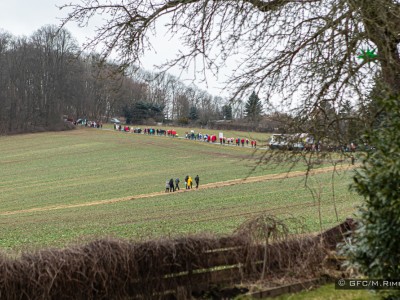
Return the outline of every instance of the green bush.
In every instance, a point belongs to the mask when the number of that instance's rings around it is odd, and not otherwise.
[[[348,245],[346,250],[351,262],[355,264],[359,271],[370,278],[379,279],[400,279],[400,238],[398,232],[400,225],[400,111],[400,97],[392,97],[384,100],[378,100],[383,110],[381,114],[382,118],[380,124],[366,135],[366,139],[375,148],[364,155],[362,167],[355,174],[353,187],[365,199],[364,204],[359,210],[360,225],[353,239],[352,246]],[[400,291],[395,291],[392,296],[400,296]]]

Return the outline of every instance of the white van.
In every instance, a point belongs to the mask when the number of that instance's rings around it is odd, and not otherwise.
[[[300,133],[296,134],[273,134],[270,139],[269,144],[269,148],[273,150],[275,149],[288,150],[293,150],[300,151],[304,150],[305,146],[306,143],[310,143],[310,141],[314,139],[309,135],[305,133]]]

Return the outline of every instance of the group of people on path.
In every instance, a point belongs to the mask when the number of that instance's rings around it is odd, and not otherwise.
[[[228,145],[231,144],[233,145],[235,142],[236,146],[240,146],[244,147],[244,145],[248,146],[250,141],[250,143],[252,148],[256,148],[257,144],[257,142],[258,141],[254,140],[249,141],[249,139],[239,138],[233,139],[235,138],[220,138],[220,144],[223,144],[227,143]]]
[[[167,136],[174,137],[178,137],[176,130],[172,129],[165,130],[165,129],[144,128],[142,131],[142,129],[138,127],[134,128],[133,126],[114,124],[114,130],[118,131],[122,131],[126,132],[143,134],[148,135]]]
[[[179,184],[181,179],[177,178],[175,180],[172,178],[166,181],[165,189],[166,188],[165,192],[174,192],[178,190],[180,190]],[[193,180],[191,176],[187,175],[185,178],[185,189],[192,189],[193,187]],[[196,176],[194,179],[196,185],[195,188],[198,189],[199,185],[199,175],[196,175]]]
[[[231,145],[229,144],[240,146],[240,145],[244,147],[244,145],[249,146],[249,142],[252,148],[256,148],[257,144],[257,140],[252,140],[241,138],[236,138],[219,137],[219,141],[221,145],[226,144]],[[197,134],[192,130],[190,133],[188,132],[185,133],[185,139],[204,141],[204,142],[215,143],[217,142],[217,136],[213,135],[198,133]]]
[[[148,135],[161,136],[178,137],[176,130],[172,129],[165,130],[165,129],[144,128],[144,131],[140,128],[136,128],[125,125],[114,124],[114,129],[118,131],[130,132]],[[247,138],[232,138],[234,137],[229,138],[220,136],[219,139],[219,143],[222,145],[233,145],[245,147],[245,144],[248,148],[251,144],[252,149],[257,147],[257,140],[250,140]],[[191,132],[186,132],[185,137],[186,139],[202,141],[212,143],[217,143],[218,139],[216,135],[212,134],[213,135],[199,133],[195,133],[192,129]]]

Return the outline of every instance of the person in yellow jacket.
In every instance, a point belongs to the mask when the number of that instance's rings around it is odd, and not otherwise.
[[[193,180],[192,179],[190,175],[188,178],[188,188],[191,189],[192,189]]]

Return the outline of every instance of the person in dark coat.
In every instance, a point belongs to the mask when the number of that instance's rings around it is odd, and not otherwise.
[[[175,181],[175,190],[180,190],[179,185],[180,181],[179,178],[176,178]]]
[[[197,174],[195,178],[196,185],[196,189],[198,189],[199,183],[199,177]]]
[[[170,190],[170,192],[174,192],[175,190],[174,184],[174,180],[171,178],[169,182]]]
[[[188,181],[189,177],[188,174],[185,178],[185,188],[188,189],[189,188],[188,185]]]

